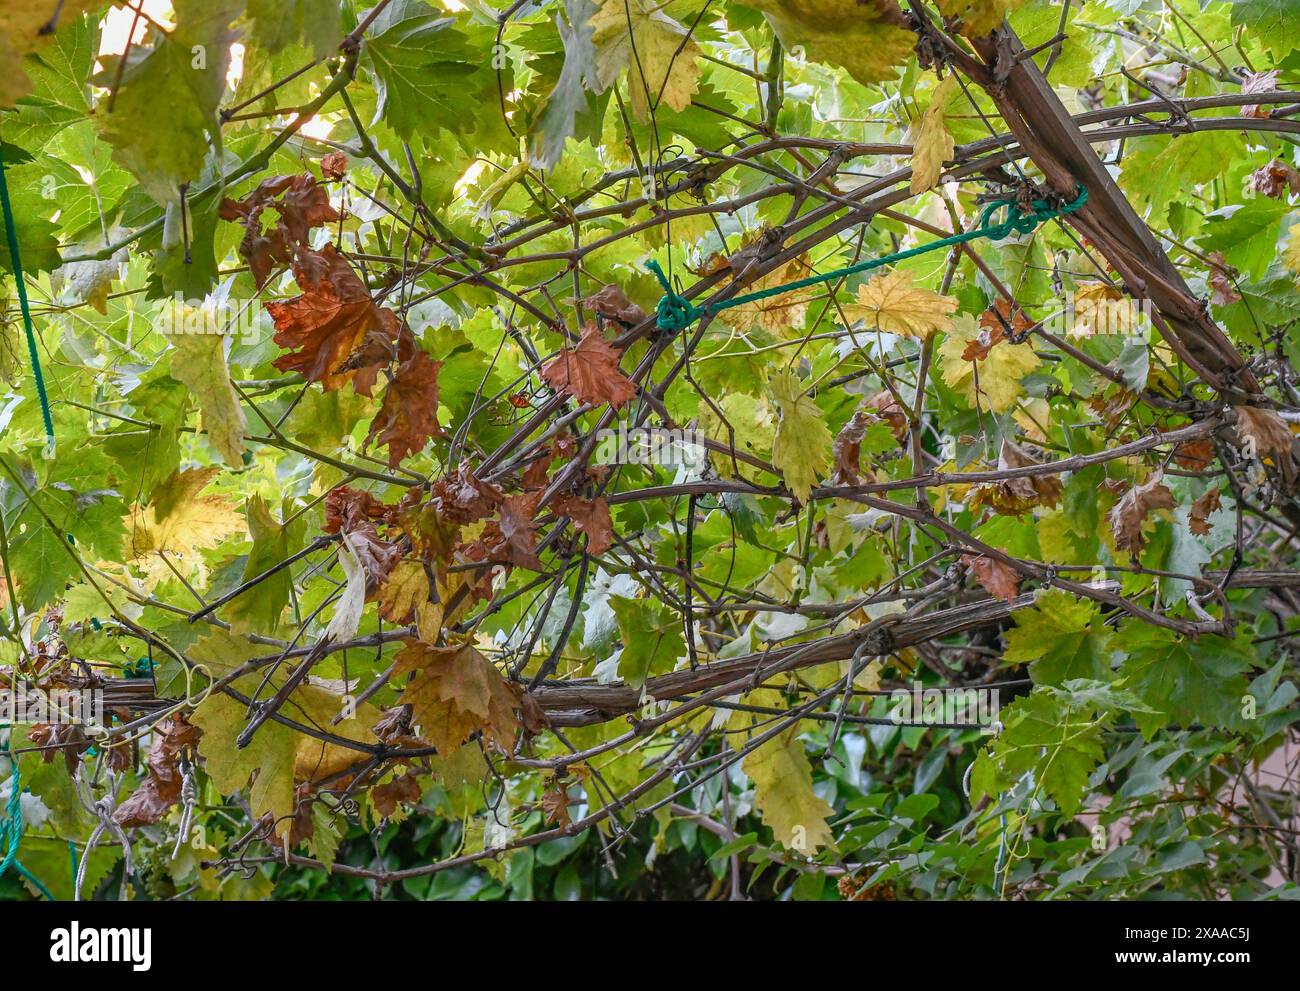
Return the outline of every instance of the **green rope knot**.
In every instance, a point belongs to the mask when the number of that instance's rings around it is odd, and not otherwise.
[[[655,275],[665,292],[656,305],[656,326],[663,330],[677,331],[683,329],[704,315],[704,309],[695,306],[675,292],[659,264],[652,258],[645,267]]]
[[[925,244],[824,273],[697,307],[675,291],[659,264],[651,258],[645,266],[656,277],[665,292],[656,305],[656,326],[661,330],[679,331],[707,314],[762,300],[790,291],[829,282],[937,250],[961,245],[979,238],[1001,240],[1013,234],[1028,234],[1045,221],[1074,213],[1087,203],[1087,190],[1079,184],[1074,200],[1056,207],[1046,199],[1033,199],[1027,209],[1021,207],[1015,197],[1000,198],[986,205],[976,226],[971,229]],[[1005,208],[1006,216],[1000,221],[995,221],[995,216]]]

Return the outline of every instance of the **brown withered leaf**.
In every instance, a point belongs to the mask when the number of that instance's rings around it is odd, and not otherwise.
[[[463,463],[445,477],[437,481],[433,487],[434,500],[444,518],[453,524],[467,524],[493,515],[505,500],[504,492],[494,484],[478,479],[468,463]]]
[[[412,707],[412,720],[441,754],[449,754],[480,730],[485,738],[508,750],[520,725],[516,712],[519,702],[517,692],[485,657],[470,644],[437,648],[418,640],[408,639],[396,657],[395,676],[414,674],[398,701]]]
[[[1149,514],[1156,510],[1174,508],[1174,500],[1171,492],[1162,482],[1162,473],[1156,472],[1145,483],[1131,487],[1111,510],[1110,519],[1116,547],[1129,551],[1134,558],[1140,554],[1145,544],[1143,524]]]
[[[413,805],[421,798],[421,789],[414,775],[410,772],[394,777],[391,781],[373,788],[370,794],[376,810],[384,818],[389,818],[396,812],[399,804]]]
[[[1252,407],[1234,405],[1233,410],[1236,416],[1236,431],[1244,447],[1253,447],[1257,458],[1262,461],[1267,454],[1282,473],[1289,491],[1294,489],[1296,480],[1296,466],[1291,452],[1295,438],[1284,420],[1273,411]]]
[[[349,159],[344,153],[335,151],[326,155],[319,161],[319,166],[324,178],[332,180],[338,180],[343,178],[349,167]]]
[[[1269,92],[1275,89],[1279,70],[1270,70],[1265,72],[1253,73],[1246,73],[1241,84],[1241,92],[1245,94],[1265,92]],[[1242,116],[1254,118],[1266,118],[1270,116],[1270,111],[1255,104],[1242,105],[1241,112]]]
[[[347,486],[338,486],[327,493],[324,502],[325,518],[323,528],[325,532],[331,534],[354,530],[365,523],[388,518],[392,509],[368,492]]]
[[[571,395],[583,402],[598,405],[606,402],[615,410],[636,396],[636,386],[619,369],[620,352],[606,342],[594,323],[584,329],[580,342],[576,347],[563,349],[559,355],[548,362],[541,368],[541,377],[557,391]]]
[[[1196,472],[1203,471],[1208,468],[1215,458],[1215,449],[1212,441],[1208,438],[1201,438],[1196,440],[1183,442],[1176,447],[1173,453],[1175,463],[1183,469]]]
[[[223,199],[218,210],[221,219],[244,222],[245,233],[237,251],[249,265],[259,289],[264,286],[276,266],[288,264],[298,249],[309,249],[310,230],[342,218],[329,203],[327,191],[308,173],[290,176],[276,176],[264,181],[242,200]],[[268,230],[263,227],[262,214],[268,208],[273,208],[279,218]]]
[[[864,409],[873,410],[888,423],[896,439],[901,443],[906,439],[909,431],[909,419],[906,412],[899,405],[893,394],[886,389],[881,391],[866,399],[862,404]]]
[[[998,299],[993,306],[983,312],[979,321],[980,333],[969,341],[962,355],[964,361],[984,360],[994,346],[1010,337],[1020,338],[1034,325],[1019,307],[1014,307],[1012,302],[1004,299]]]
[[[1290,194],[1300,192],[1300,171],[1280,160],[1275,159],[1252,174],[1252,184],[1255,190],[1271,198],[1285,199]]]
[[[896,430],[894,417],[877,416],[868,409],[859,409],[840,430],[834,441],[832,450],[834,467],[830,482],[834,486],[854,486],[862,484],[865,480],[861,467],[861,445],[869,428],[876,423],[887,422],[896,438],[901,440]],[[874,400],[879,401],[881,395],[893,399],[888,393],[882,393]],[[902,417],[895,403],[890,408]]]
[[[1222,252],[1213,252],[1209,257],[1211,264],[1209,270],[1208,283],[1212,291],[1211,302],[1217,306],[1225,306],[1240,300],[1241,296],[1236,290],[1233,279],[1236,271],[1227,264]]]
[[[640,324],[647,319],[645,310],[631,301],[621,287],[614,284],[607,284],[597,292],[579,300],[581,305],[608,319],[612,319],[629,326]]]
[[[506,497],[502,505],[498,528],[504,544],[497,551],[499,560],[540,571],[543,567],[536,556],[534,519],[542,492],[534,492]]]
[[[375,439],[388,446],[388,465],[396,468],[406,456],[420,452],[431,438],[444,436],[437,418],[439,394],[438,376],[443,363],[430,357],[417,346],[412,348],[410,356],[398,364],[395,374],[386,387],[379,411],[372,422],[367,440]]]
[[[1221,507],[1221,497],[1220,490],[1216,487],[1212,487],[1195,500],[1191,508],[1189,516],[1189,528],[1194,535],[1207,535],[1210,531],[1209,516]]]
[[[567,827],[572,823],[568,809],[570,800],[563,780],[552,777],[549,781],[540,801],[540,806],[547,822],[560,827]]]
[[[1059,503],[1062,496],[1062,485],[1057,474],[1043,473],[997,480],[977,486],[971,501],[972,506],[987,504],[1001,515],[1019,515],[1035,506],[1051,507]],[[1004,439],[1000,448],[997,469],[1001,471],[1036,466],[1044,463],[1035,448],[1020,445],[1008,439]]]
[[[387,520],[393,509],[380,502],[368,493],[345,486],[339,486],[328,493],[325,500],[325,521],[324,528],[327,533],[342,533],[347,535],[349,545],[367,576],[368,593],[373,593],[386,579],[403,556],[402,548],[395,542],[384,539],[378,532],[376,520]]]
[[[605,553],[612,544],[613,525],[607,500],[602,495],[590,500],[572,494],[565,494],[557,497],[551,504],[557,514],[569,517],[576,528],[587,536],[587,552],[596,555]]]
[[[131,795],[116,808],[113,819],[120,825],[127,828],[155,824],[163,820],[172,806],[180,800],[183,778],[179,765],[183,749],[196,747],[201,734],[199,728],[189,724],[182,713],[171,717],[154,730],[154,741],[146,759],[147,777]]]
[[[267,303],[265,307],[276,327],[275,344],[290,350],[272,362],[280,371],[301,373],[308,381],[320,382],[326,390],[337,389],[350,380],[358,393],[369,395],[378,372],[378,363],[370,368],[344,367],[370,332],[396,339],[401,325],[396,313],[377,305],[362,281],[331,243],[320,252],[299,251],[293,269],[303,294],[285,301]]]
[[[961,560],[970,570],[980,585],[993,595],[1009,602],[1014,601],[1019,593],[1020,579],[1016,571],[1004,562],[988,556],[967,554],[962,556]]]
[[[1116,387],[1108,392],[1096,394],[1089,398],[1088,407],[1098,414],[1110,429],[1114,429],[1137,400],[1137,393],[1120,387]]]
[[[70,775],[75,775],[81,757],[93,744],[79,725],[67,723],[56,724],[34,724],[29,733],[29,739],[34,746],[42,749],[42,761],[47,764],[52,763],[61,751],[65,760],[65,764]]]

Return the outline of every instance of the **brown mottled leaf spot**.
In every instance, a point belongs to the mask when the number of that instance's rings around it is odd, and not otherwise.
[[[615,320],[630,327],[639,324],[647,319],[645,311],[639,306],[631,301],[621,287],[609,283],[596,293],[579,300],[582,306],[605,318]]]
[[[980,585],[993,595],[1009,602],[1014,601],[1019,593],[1020,579],[1016,571],[1004,562],[989,556],[968,554],[962,556],[961,560],[970,570]]]
[[[1146,543],[1142,525],[1149,514],[1156,510],[1174,508],[1174,500],[1171,492],[1162,482],[1162,474],[1157,472],[1145,483],[1132,487],[1111,510],[1110,519],[1116,546],[1121,549],[1129,550],[1133,557],[1137,557]]]
[[[596,406],[606,402],[615,410],[636,396],[636,386],[619,369],[620,352],[604,340],[599,330],[593,325],[588,325],[584,330],[580,341],[576,347],[563,349],[560,354],[542,367],[540,376],[557,391],[571,395],[583,402]]]
[[[597,555],[602,554],[609,549],[612,544],[613,525],[607,500],[602,495],[590,500],[571,494],[558,496],[551,505],[557,514],[569,517],[576,528],[587,536],[587,552]]]
[[[388,446],[388,465],[396,468],[406,456],[420,452],[431,438],[444,435],[437,418],[439,393],[438,376],[443,362],[432,359],[420,348],[414,347],[409,358],[399,363],[395,373],[385,390],[379,411],[372,423],[367,438]]]
[[[1221,507],[1221,497],[1220,490],[1216,487],[1212,487],[1195,500],[1189,514],[1189,528],[1194,535],[1206,535],[1211,531],[1208,517]]]
[[[320,382],[326,390],[336,389],[352,379],[356,391],[368,396],[378,373],[378,364],[362,368],[349,358],[371,332],[396,339],[401,327],[396,314],[375,304],[363,282],[331,243],[320,252],[300,251],[293,269],[303,294],[286,301],[265,304],[276,326],[275,343],[290,350],[272,363],[280,371],[301,373],[308,381]]]
[[[998,514],[1017,516],[1036,506],[1052,507],[1059,503],[1063,492],[1062,484],[1056,474],[1044,473],[1001,479],[978,486],[971,505],[989,504]],[[1000,448],[997,469],[1001,471],[1025,468],[1044,464],[1036,448],[1020,445],[1008,439],[1004,439]]]

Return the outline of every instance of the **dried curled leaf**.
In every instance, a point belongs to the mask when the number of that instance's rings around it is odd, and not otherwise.
[[[1159,509],[1172,509],[1175,504],[1172,494],[1162,481],[1162,473],[1156,472],[1145,483],[1131,487],[1113,508],[1110,515],[1112,530],[1117,548],[1129,551],[1135,557],[1140,554],[1145,544],[1143,526],[1149,514]]]

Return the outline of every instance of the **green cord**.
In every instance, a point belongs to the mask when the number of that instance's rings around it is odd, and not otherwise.
[[[5,818],[0,821],[0,843],[7,848],[0,862],[0,876],[4,875],[11,867],[36,887],[46,900],[55,901],[51,891],[17,859],[18,850],[21,843],[24,827],[21,809],[21,778],[18,762],[10,750],[9,741],[7,737],[0,745],[0,751],[9,761],[11,769],[10,790]]]
[[[1034,200],[1027,212],[1021,210],[1013,197],[1000,199],[986,205],[977,225],[970,230],[913,248],[876,258],[829,272],[812,276],[698,307],[675,292],[659,264],[653,259],[646,263],[646,268],[655,275],[665,292],[656,306],[656,324],[660,329],[676,331],[684,328],[704,316],[792,291],[824,283],[934,251],[982,238],[1000,240],[1014,233],[1027,234],[1047,220],[1073,213],[1087,202],[1087,190],[1080,184],[1075,201],[1054,208],[1046,200]],[[1006,220],[993,223],[993,215],[1003,207],[1007,208]]]
[[[26,292],[14,217],[8,189],[2,143],[0,143],[0,202],[2,206],[10,256],[17,287],[30,359],[46,435],[46,458],[53,457],[55,448],[54,432],[50,406],[39,356],[37,343]]]

